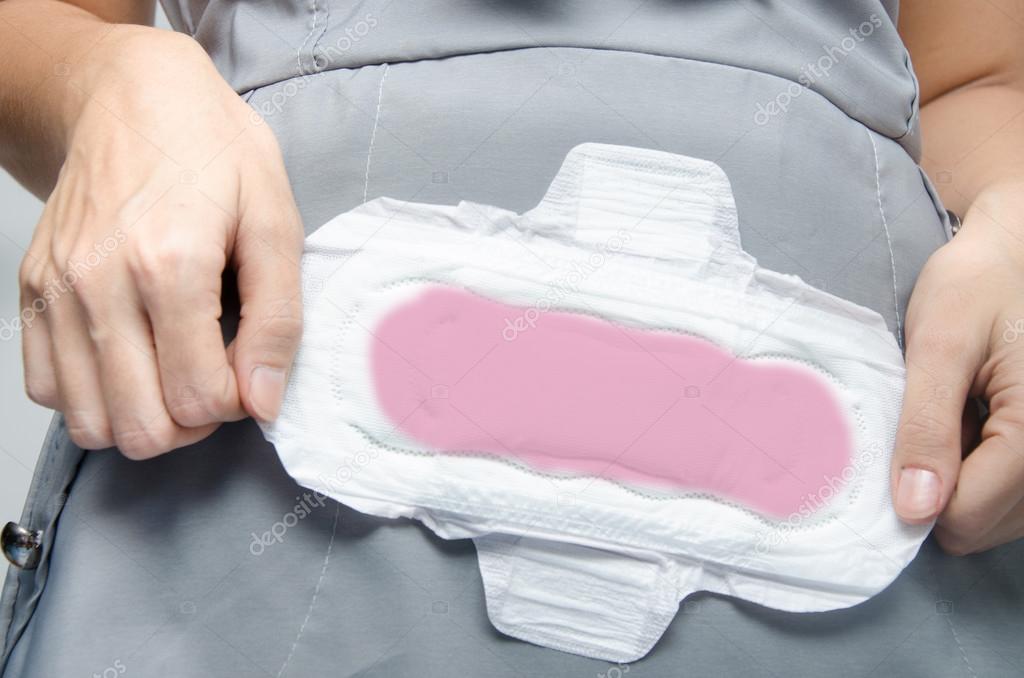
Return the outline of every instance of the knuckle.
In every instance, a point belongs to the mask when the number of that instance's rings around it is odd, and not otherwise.
[[[976,538],[969,535],[957,529],[953,529],[947,526],[937,527],[934,532],[936,540],[941,549],[946,553],[953,556],[964,556],[972,554],[978,550],[977,545]]]
[[[997,415],[991,416],[986,423],[986,438],[999,442],[1004,451],[1019,455],[1024,453],[1024,414],[1018,410],[1004,408],[999,410]]]
[[[164,401],[171,418],[179,425],[186,428],[193,428],[216,422],[226,421],[239,407],[237,387],[231,369],[219,369],[214,373],[202,379],[197,372],[190,381],[178,381],[162,370],[162,378],[164,385]]]
[[[943,413],[938,405],[926,401],[916,411],[910,412],[900,425],[898,433],[898,447],[905,457],[920,457],[933,458],[947,453],[952,449],[959,449],[959,435],[956,427]]]
[[[993,394],[989,401],[989,408],[995,415],[988,420],[991,425],[998,426],[999,432],[1007,435],[1010,439],[1018,441],[1024,438],[1024,384],[1016,380],[1021,378],[1015,374],[1013,381],[999,386],[999,391]]]
[[[33,402],[41,406],[52,409],[56,409],[58,402],[58,392],[56,386],[55,380],[48,378],[43,378],[37,377],[31,374],[26,374],[24,384],[27,397]]]
[[[38,294],[41,290],[43,286],[43,266],[37,259],[27,254],[22,260],[19,267],[18,274],[19,284],[23,290],[32,294]]]
[[[115,431],[115,441],[118,448],[125,457],[134,460],[142,460],[154,457],[173,449],[174,433],[173,423],[168,422],[163,424],[137,425]]]
[[[49,248],[49,256],[52,262],[58,267],[63,269],[72,259],[73,247],[72,243],[67,242],[65,238],[55,237],[50,241]]]
[[[73,289],[73,301],[81,309],[90,337],[95,341],[111,333],[102,320],[109,317],[115,300],[111,295],[112,290],[100,280],[90,280],[83,278],[75,282]]]
[[[156,284],[166,280],[181,269],[191,258],[190,248],[182,241],[171,237],[161,238],[135,238],[128,259],[129,270],[136,279],[142,283],[149,284]]]
[[[172,419],[181,426],[191,428],[222,420],[226,415],[229,408],[229,402],[227,397],[203,389],[193,392],[180,393],[174,397],[168,398],[166,404]]]
[[[21,295],[21,304],[23,308],[32,308],[38,313],[53,301],[58,277],[56,270],[46,263],[34,262],[27,265],[30,270],[25,271],[22,278],[19,282]]]
[[[256,319],[254,342],[258,347],[259,351],[272,357],[290,354],[298,344],[301,337],[303,326],[301,306],[297,301],[289,300],[270,305],[270,310]]]
[[[73,269],[70,269],[62,274],[62,278],[72,290],[86,308],[93,308],[101,300],[107,298],[107,291],[103,282],[98,276],[80,275],[76,273],[72,273]]]
[[[83,449],[103,449],[111,446],[112,438],[109,426],[94,415],[71,411],[64,414],[68,435],[77,446]]]
[[[907,337],[908,350],[928,356],[932,361],[940,361],[947,364],[960,364],[963,360],[970,347],[971,340],[969,336],[955,327],[928,324],[920,327],[908,328]]]
[[[201,400],[195,399],[191,399],[176,398],[166,402],[168,411],[174,421],[178,424],[184,427],[193,427],[202,425],[208,423],[214,419],[213,415],[204,405]]]
[[[942,549],[952,555],[965,555],[977,551],[979,542],[993,526],[992,518],[985,512],[979,508],[956,503],[954,498],[954,503],[950,505],[941,517],[935,528],[935,536]]]
[[[267,158],[272,159],[279,159],[281,155],[280,146],[276,137],[267,125],[250,128],[251,134],[251,141],[256,151]]]
[[[950,532],[950,536],[956,537],[963,541],[975,539],[989,530],[992,526],[990,518],[977,510],[959,510],[955,514],[943,518],[941,527]]]
[[[962,307],[970,305],[976,296],[974,285],[967,284],[990,274],[991,264],[987,254],[977,248],[965,247],[962,241],[953,240],[931,253],[922,271],[923,282],[932,296],[946,303]]]

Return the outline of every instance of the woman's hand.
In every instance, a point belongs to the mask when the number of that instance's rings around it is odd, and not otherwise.
[[[959,234],[931,257],[921,274],[911,298],[906,327],[908,380],[892,472],[893,495],[898,514],[908,522],[923,523],[939,516],[935,534],[941,546],[953,554],[968,554],[1024,537],[1024,184],[1008,183],[988,189],[973,202]],[[990,413],[979,429],[978,409],[972,397],[987,403]]]
[[[25,382],[32,400],[64,412],[72,440],[84,448],[118,447],[130,458],[146,458],[198,441],[222,423],[251,415],[265,420],[275,418],[302,327],[299,268],[303,231],[274,135],[220,77],[204,51],[188,37],[148,28],[113,25],[80,63],[65,73],[72,94],[61,105],[67,131],[66,158],[20,271]],[[237,274],[242,319],[236,339],[225,349],[220,324],[221,274],[229,266]]]

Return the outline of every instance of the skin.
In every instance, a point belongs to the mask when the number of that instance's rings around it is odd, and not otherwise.
[[[940,545],[953,555],[977,552],[1024,536],[1024,331],[1024,258],[1024,9],[1019,2],[957,0],[903,0],[899,26],[920,80],[925,169],[935,181],[945,205],[964,217],[960,233],[930,258],[917,281],[906,316],[906,337],[908,380],[892,472],[896,509],[907,522],[927,522],[938,516],[935,534]],[[986,402],[991,413],[979,427],[976,398]]]
[[[64,411],[73,441],[87,449],[117,445],[129,458],[148,458],[202,439],[221,423],[245,417],[274,419],[302,328],[298,263],[304,234],[275,138],[219,76],[207,56],[190,38],[149,28],[154,9],[150,0],[2,0],[0,12],[0,163],[47,204],[21,269],[26,389],[35,402]],[[905,321],[908,382],[891,474],[896,511],[908,522],[937,522],[936,538],[950,553],[967,554],[1024,536],[1024,301],[1024,184],[1024,13],[1010,0],[903,0],[899,27],[919,75],[925,148],[923,166],[936,181],[945,204],[965,217],[961,234],[931,257],[917,283]],[[219,326],[222,273],[236,276],[243,311],[238,336],[225,350]],[[991,415],[980,425],[974,397],[986,401]]]
[[[300,259],[303,231],[275,136],[221,78],[202,49],[191,38],[148,27],[112,24],[73,5],[46,0],[0,2],[0,147],[4,166],[47,203],[20,270],[26,390],[33,401],[63,411],[72,440],[86,449],[116,446],[130,459],[148,458],[203,439],[222,423],[249,416],[274,419],[301,330]],[[225,349],[220,326],[222,273],[227,268],[237,279],[242,314],[237,338]],[[149,21],[154,7],[118,0],[88,7],[109,20]]]

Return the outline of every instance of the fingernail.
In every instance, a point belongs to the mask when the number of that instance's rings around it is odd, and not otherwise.
[[[257,366],[252,370],[249,391],[249,399],[257,417],[264,421],[273,421],[278,416],[285,389],[285,370],[263,366]]]
[[[927,469],[907,467],[902,469],[898,483],[895,503],[897,512],[903,519],[920,520],[931,518],[938,513],[940,498],[940,482],[937,474]]]

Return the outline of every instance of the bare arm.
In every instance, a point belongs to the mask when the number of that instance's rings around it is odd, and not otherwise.
[[[116,446],[133,459],[160,454],[203,438],[221,423],[249,416],[274,419],[302,326],[298,263],[304,234],[275,136],[220,76],[207,54],[190,37],[140,25],[153,17],[153,0],[79,0],[79,6],[53,0],[4,0],[0,2],[0,163],[47,204],[20,269],[22,339],[26,388],[32,400],[63,412],[71,438],[86,450]],[[226,349],[220,327],[222,275],[228,269],[237,277],[242,317],[235,342]]]
[[[1001,0],[903,0],[900,27],[921,83],[924,167],[935,180],[945,204],[965,218],[960,233],[931,257],[916,283],[906,318],[907,385],[892,472],[897,511],[908,522],[927,522],[938,516],[936,531],[940,544],[952,553],[966,554],[1024,537],[1024,340],[1024,274],[1024,13],[1020,4]],[[981,425],[971,397],[988,403],[989,417]]]
[[[68,128],[87,93],[89,72],[93,67],[90,59],[98,59],[115,24],[149,24],[153,20],[154,0],[81,0],[73,4],[56,0],[3,0],[0,4],[0,153],[0,163],[18,180],[41,199],[48,195],[54,184],[65,154]]]
[[[983,190],[997,183],[1024,183],[1024,12],[1019,2],[975,2],[968,0],[903,0],[900,21],[900,31],[910,52],[920,81],[924,146],[923,165],[931,176],[943,178],[938,188],[947,207],[964,215]]]

